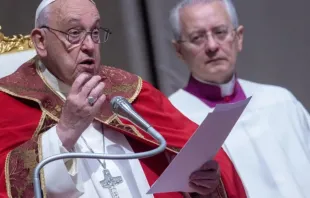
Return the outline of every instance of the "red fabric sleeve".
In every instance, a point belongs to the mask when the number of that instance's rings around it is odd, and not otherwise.
[[[0,168],[1,172],[0,181],[0,197],[3,198],[8,197],[7,194],[5,175],[5,166],[7,154],[13,149],[19,146],[29,140],[32,136],[38,125],[41,115],[40,110],[36,108],[32,108],[28,106],[14,98],[0,91],[0,154]]]

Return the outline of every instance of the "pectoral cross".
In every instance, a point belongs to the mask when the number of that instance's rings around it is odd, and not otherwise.
[[[121,176],[113,177],[108,169],[104,169],[103,172],[104,176],[104,180],[100,182],[100,183],[103,188],[108,188],[112,198],[119,198],[119,195],[117,191],[115,186],[122,183],[123,181],[123,180]]]

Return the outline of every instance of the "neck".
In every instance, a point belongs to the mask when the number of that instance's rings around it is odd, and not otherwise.
[[[210,88],[214,87],[220,90],[220,96],[223,97],[229,96],[233,94],[235,90],[236,79],[235,75],[232,76],[228,82],[224,83],[216,83],[202,80],[193,75],[192,74],[192,78],[197,81],[198,81],[197,83],[193,82],[190,82],[194,80],[191,80],[191,78],[189,83],[201,84],[206,85],[205,88],[210,87]],[[211,91],[210,89],[209,91]]]
[[[40,71],[41,71],[44,78],[44,79],[48,85],[60,95],[61,95],[62,98],[65,98],[69,92],[71,87],[63,82],[51,73],[44,64],[40,61],[38,62]]]

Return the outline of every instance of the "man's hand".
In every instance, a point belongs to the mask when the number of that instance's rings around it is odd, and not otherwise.
[[[220,182],[220,176],[219,167],[217,162],[212,160],[205,163],[200,169],[196,171],[191,174],[189,182],[190,186],[191,187],[198,193],[201,195],[209,195],[213,193],[219,184]]]
[[[81,73],[76,79],[72,85],[71,89],[68,95],[61,114],[59,123],[56,127],[57,133],[65,148],[71,150],[78,139],[85,129],[90,125],[93,120],[95,116],[99,111],[106,98],[107,97],[103,94],[103,90],[105,85],[101,80],[101,76],[92,76],[85,73]],[[89,104],[88,97],[92,97],[96,100],[93,105]]]

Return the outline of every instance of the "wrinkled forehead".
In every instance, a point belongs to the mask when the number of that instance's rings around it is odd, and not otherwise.
[[[58,16],[58,21],[59,25],[65,25],[63,26],[70,25],[92,25],[95,23],[99,22],[100,18],[99,12],[94,4],[87,0],[80,0],[81,4],[78,4],[70,3],[67,1],[62,5],[60,6]]]

